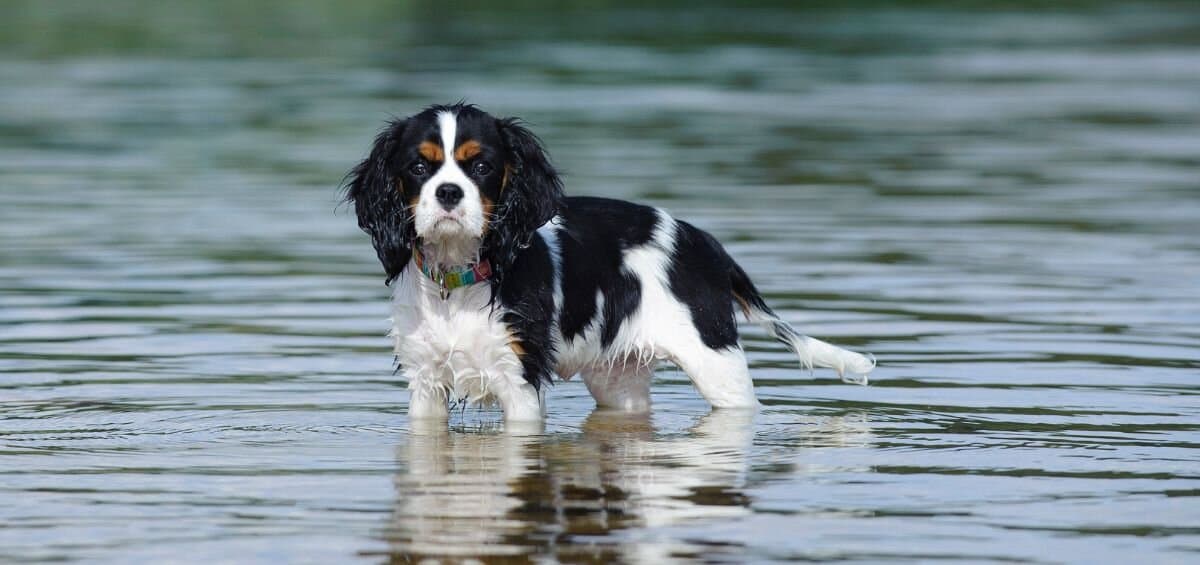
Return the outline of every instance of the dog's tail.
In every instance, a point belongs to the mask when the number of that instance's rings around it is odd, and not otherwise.
[[[786,345],[799,356],[803,366],[810,370],[815,366],[835,369],[844,382],[864,385],[868,384],[868,373],[877,366],[874,357],[853,352],[801,334],[769,308],[745,271],[730,258],[732,290],[733,297],[742,308],[749,321],[763,325],[770,335]]]

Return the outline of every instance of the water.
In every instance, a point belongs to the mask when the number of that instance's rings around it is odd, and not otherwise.
[[[0,12],[0,210],[0,561],[404,561],[426,555],[520,560],[547,555],[560,561],[770,560],[1116,562],[1194,562],[1200,558],[1200,374],[1200,185],[1200,9],[1194,4],[1073,4],[1065,11],[874,5],[795,11],[784,2],[732,9],[610,4],[551,11],[529,4],[449,15],[440,7],[396,9],[386,3],[166,4],[10,2]],[[763,410],[756,416],[709,412],[679,371],[658,373],[652,418],[598,414],[578,380],[553,387],[545,429],[502,429],[496,413],[464,410],[444,429],[409,429],[404,381],[390,373],[383,274],[335,188],[385,117],[462,97],[501,115],[523,115],[545,139],[575,194],[604,194],[655,203],[715,233],[755,278],[777,310],[810,334],[873,353],[882,361],[872,387],[843,386],[831,372],[801,372],[791,355],[753,326],[743,332]]]

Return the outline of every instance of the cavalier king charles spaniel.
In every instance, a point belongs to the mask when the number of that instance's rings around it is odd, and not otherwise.
[[[411,391],[409,413],[412,418],[447,418],[451,401],[500,406],[508,421],[541,420],[545,412],[545,391],[555,375],[567,379],[579,373],[598,406],[633,412],[648,411],[653,368],[664,359],[680,367],[707,401],[716,408],[759,406],[738,334],[734,305],[800,356],[803,365],[835,368],[846,382],[865,384],[874,360],[800,334],[768,307],[748,276],[713,236],[656,208],[613,199],[564,196],[562,183],[539,139],[515,118],[498,119],[471,105],[434,106],[408,118],[391,121],[376,138],[369,155],[346,176],[346,199],[354,205],[360,228],[369,235],[390,284],[394,284],[391,333],[396,359]]]

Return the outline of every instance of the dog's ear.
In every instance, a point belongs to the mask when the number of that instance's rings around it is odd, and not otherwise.
[[[505,147],[505,179],[498,201],[496,213],[497,222],[492,231],[494,248],[502,263],[501,268],[508,266],[521,248],[527,247],[536,230],[555,216],[560,210],[564,200],[562,184],[558,174],[550,162],[539,138],[522,125],[518,118],[497,119],[497,125]]]
[[[410,259],[415,235],[411,214],[406,205],[405,189],[400,178],[392,173],[395,154],[399,146],[400,138],[407,124],[407,120],[396,120],[389,123],[376,139],[368,157],[361,162],[348,173],[344,183],[346,187],[346,200],[354,205],[360,228],[370,236],[374,247],[387,275],[386,282],[390,283],[399,275]]]

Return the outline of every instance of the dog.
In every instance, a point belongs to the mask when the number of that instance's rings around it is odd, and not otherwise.
[[[410,418],[447,418],[451,402],[500,406],[506,421],[541,421],[545,415],[545,391],[555,375],[567,379],[579,374],[599,407],[644,413],[650,409],[650,384],[655,366],[665,359],[680,367],[713,408],[757,408],[758,404],[739,337],[734,305],[800,356],[803,366],[835,368],[846,382],[865,384],[875,360],[800,334],[770,309],[749,277],[713,236],[656,208],[614,199],[564,196],[562,182],[541,141],[517,118],[495,118],[472,104],[435,105],[407,118],[389,121],[375,139],[369,154],[344,179],[346,201],[353,205],[360,228],[368,234],[393,290],[391,332],[398,368],[408,381]]]

